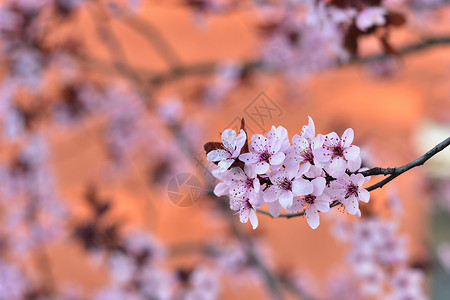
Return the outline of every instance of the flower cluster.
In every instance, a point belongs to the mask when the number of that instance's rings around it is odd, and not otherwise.
[[[351,246],[347,258],[353,274],[359,280],[359,293],[364,297],[373,297],[376,299],[426,299],[423,289],[424,275],[423,271],[417,268],[411,267],[415,262],[409,262],[409,258],[407,247],[407,236],[399,233],[397,220],[390,221],[374,216],[366,218],[362,218],[360,222],[351,224],[342,232],[341,237],[347,240]]]
[[[238,135],[233,129],[227,129],[221,133],[222,143],[210,142],[205,145],[208,160],[217,164],[218,168],[212,172],[221,182],[215,187],[214,192],[217,196],[229,195],[230,201],[230,208],[239,211],[241,222],[245,223],[249,219],[254,229],[258,226],[256,210],[266,203],[272,216],[278,217],[283,209],[291,213],[304,211],[309,225],[314,229],[319,226],[319,217],[318,212],[327,212],[334,201],[343,205],[350,214],[360,216],[359,201],[368,202],[370,197],[369,192],[361,187],[368,179],[358,172],[361,166],[360,148],[352,144],[354,136],[352,128],[347,129],[340,138],[335,132],[324,135],[320,134],[316,135],[314,122],[310,117],[308,125],[303,127],[301,133],[293,136],[291,144],[287,130],[281,126],[277,127],[273,126],[266,135],[254,134],[249,144],[243,120],[242,127]]]

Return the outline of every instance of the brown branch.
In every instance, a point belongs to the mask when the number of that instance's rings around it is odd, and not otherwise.
[[[171,67],[175,69],[183,65],[181,59],[173,48],[161,33],[158,28],[149,22],[143,19],[137,18],[129,18],[125,19],[120,19],[123,23],[131,29],[140,34],[144,37],[151,43],[153,47],[159,54],[167,63]]]
[[[107,24],[107,19],[100,13],[95,13],[95,8],[90,10],[90,15],[94,23],[97,33],[97,34],[106,47],[108,51],[111,55],[113,60],[113,65],[117,72],[135,81],[136,82],[141,83],[142,81],[138,73],[133,68],[129,67],[124,50],[121,43],[119,39],[112,30]]]
[[[400,175],[415,167],[423,165],[427,161],[432,157],[443,150],[450,145],[450,137],[449,137],[443,141],[424,154],[424,155],[411,162],[400,167],[390,168],[373,168],[366,171],[360,173],[365,176],[380,175],[391,175],[383,180],[367,188],[368,192],[378,188],[382,188],[386,184],[394,179]]]
[[[215,62],[209,62],[205,63],[201,63],[182,67],[174,67],[166,72],[162,72],[153,76],[148,79],[153,86],[157,86],[189,76],[209,75],[215,72],[216,68],[219,63]],[[422,41],[405,46],[397,50],[397,54],[404,55],[417,52],[440,45],[450,45],[450,36],[443,36],[441,37],[436,37],[423,39]],[[278,71],[267,67],[261,60],[252,60],[254,61],[243,62],[242,65],[244,70],[248,72],[261,71]],[[358,58],[341,64],[341,66],[352,64],[363,64],[387,58],[389,56],[383,53],[381,54],[376,54]]]

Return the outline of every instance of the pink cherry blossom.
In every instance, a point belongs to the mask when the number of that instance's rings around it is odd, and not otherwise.
[[[272,184],[263,192],[264,201],[268,202],[270,212],[275,216],[279,215],[282,207],[286,209],[293,204],[294,195],[307,195],[313,192],[314,187],[312,183],[302,177],[306,170],[305,165],[299,168],[290,167],[269,173],[269,178]]]
[[[29,284],[27,279],[21,270],[14,265],[6,262],[0,259],[0,299],[23,299],[26,297],[27,289],[29,289]]]
[[[275,169],[281,167],[285,158],[285,152],[289,146],[289,142],[287,130],[281,126],[277,127],[273,126],[266,137],[260,134],[256,134],[252,136],[250,147],[249,145],[250,153],[244,153],[238,158],[246,164],[254,165],[256,174],[264,174],[268,172],[271,166]]]
[[[300,136],[304,137],[309,143],[313,143],[312,142],[315,137],[315,125],[312,118],[309,115],[308,118],[308,125],[303,126],[301,131]]]
[[[294,135],[292,140],[292,144],[287,151],[285,162],[286,165],[296,165],[303,164],[307,165],[307,169],[309,170],[310,166],[318,164],[314,157],[313,151],[317,149],[322,146],[323,140],[322,134],[310,141],[304,137],[300,135]]]
[[[215,186],[214,190],[214,194],[218,197],[220,197],[228,194],[229,192],[230,183],[229,181],[230,173],[228,172],[221,172],[218,168],[211,170],[211,174],[216,178],[222,181]]]
[[[393,275],[392,280],[393,299],[411,299],[418,300],[427,299],[423,293],[421,286],[424,280],[424,275],[421,271],[408,268],[401,268]]]
[[[377,6],[373,7],[368,7],[364,9],[357,15],[356,20],[356,25],[360,30],[365,31],[373,26],[381,26],[386,24],[386,18],[385,16],[387,12],[385,8],[381,7],[375,7]]]
[[[210,300],[219,298],[220,286],[220,278],[218,273],[214,270],[207,268],[203,266],[199,266],[190,274],[189,279],[189,284],[187,288],[180,293],[179,297],[175,297],[175,299],[186,300]]]
[[[366,203],[370,200],[370,193],[365,189],[361,186],[366,182],[366,178],[361,174],[354,174],[350,175],[343,173],[340,177],[330,183],[330,189],[328,189],[328,192],[331,197],[334,197],[343,204],[344,204],[348,212],[349,213],[354,215],[359,212],[359,207],[358,202],[362,201]]]
[[[229,194],[232,199],[238,199],[244,197],[248,197],[254,193],[258,193],[260,189],[260,182],[254,169],[252,165],[245,165],[245,172],[240,168],[234,168],[230,170],[228,178],[229,184]]]
[[[247,198],[242,198],[238,200],[236,200],[239,205],[239,214],[241,223],[246,223],[249,219],[252,226],[254,230],[255,229],[256,229],[258,225],[258,220],[256,212],[256,209],[262,206],[264,203],[259,195],[257,195]]]
[[[238,136],[235,131],[231,129],[226,129],[221,133],[222,142],[224,149],[218,149],[210,151],[207,155],[207,160],[214,162],[218,162],[219,168],[222,172],[223,171],[227,170],[234,162],[239,155],[243,146],[244,146],[247,137],[246,136],[245,131],[241,129]]]
[[[316,229],[319,225],[319,216],[318,211],[324,212],[328,212],[330,208],[330,199],[324,192],[326,185],[326,181],[324,177],[319,177],[312,180],[313,190],[311,194],[305,195],[301,197],[295,197],[294,200],[293,205],[287,209],[288,212],[295,213],[305,209],[305,213],[308,223],[312,229]]]
[[[333,132],[325,136],[322,147],[314,150],[314,155],[318,162],[329,163],[326,168],[327,172],[332,176],[336,177],[345,172],[348,167],[349,162],[352,163],[360,161],[360,148],[351,144],[354,137],[354,131],[349,127],[343,134],[341,139],[335,132]]]

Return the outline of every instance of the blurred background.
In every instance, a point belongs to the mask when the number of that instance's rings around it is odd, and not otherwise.
[[[351,126],[355,132],[355,144],[361,147],[364,166],[394,167],[407,164],[450,136],[450,11],[447,0],[263,1],[203,0],[168,1],[5,0],[0,5],[0,112],[1,116],[0,165],[0,299],[92,299],[96,300],[137,299],[450,299],[450,237],[448,233],[450,202],[450,152],[447,148],[425,164],[406,173],[382,188],[371,192],[370,203],[362,205],[362,218],[353,217],[339,208],[321,216],[321,225],[313,231],[302,217],[287,219],[258,214],[259,228],[239,223],[239,216],[229,208],[227,199],[215,197],[212,192],[217,181],[210,173],[214,165],[206,160],[203,144],[220,140],[220,133],[227,128],[238,129],[244,117],[249,135],[268,132],[272,125],[285,127],[291,136],[299,134],[311,115],[316,125],[316,133],[342,132]]]

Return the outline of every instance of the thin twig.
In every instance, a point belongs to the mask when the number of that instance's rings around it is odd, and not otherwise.
[[[149,22],[143,19],[137,18],[129,18],[125,19],[120,19],[123,23],[131,29],[135,31],[143,36],[151,43],[153,47],[159,54],[168,64],[171,68],[177,69],[183,65],[182,61],[174,49],[169,43],[165,37],[160,33],[159,29]]]
[[[111,55],[113,60],[113,65],[116,70],[120,73],[128,77],[136,82],[142,83],[142,81],[138,73],[133,68],[129,67],[124,50],[121,43],[119,39],[106,23],[108,21],[99,13],[95,13],[95,9],[91,9],[90,14],[94,23],[97,33],[99,37],[105,45],[108,51]]]
[[[391,175],[383,180],[367,188],[368,192],[378,188],[382,188],[386,184],[394,179],[400,175],[415,167],[423,165],[427,161],[432,157],[450,145],[450,137],[434,147],[422,156],[411,162],[400,167],[390,168],[376,168],[370,169],[366,171],[361,172],[364,176],[379,175]]]

